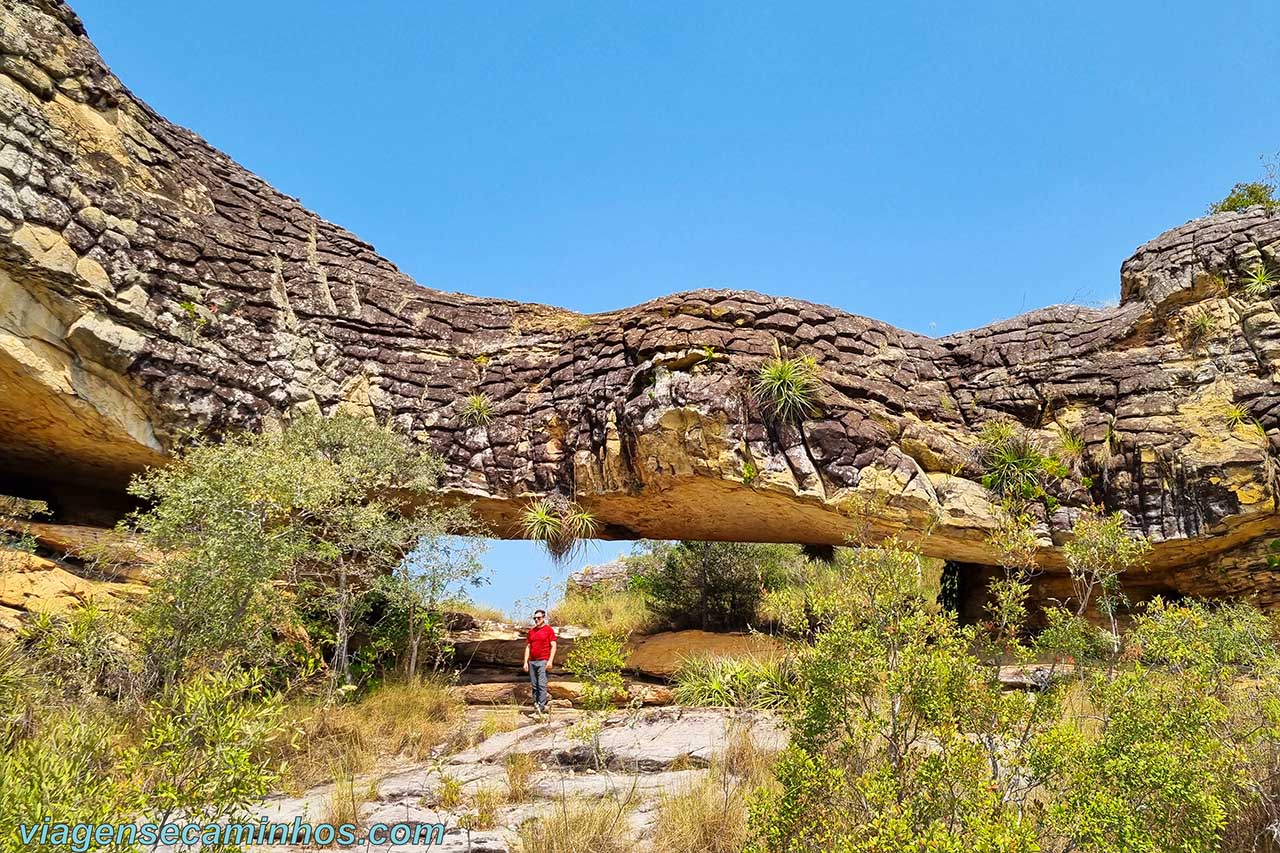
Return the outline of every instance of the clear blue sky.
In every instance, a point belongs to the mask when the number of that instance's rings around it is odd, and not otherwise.
[[[1275,2],[940,2],[705,3],[421,2],[72,0],[108,63],[139,96],[324,216],[353,230],[425,286],[599,311],[698,286],[749,288],[831,304],[927,334],[943,334],[1060,301],[1101,302],[1117,297],[1119,263],[1142,242],[1199,214],[1235,182],[1259,177],[1259,156],[1280,151],[1280,59]],[[548,568],[528,545],[507,544],[491,558],[498,580],[476,597],[507,605]]]

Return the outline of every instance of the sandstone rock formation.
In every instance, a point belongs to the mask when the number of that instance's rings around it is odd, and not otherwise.
[[[628,558],[624,555],[599,565],[588,565],[577,571],[570,573],[565,582],[566,592],[585,593],[610,591],[615,592],[625,590],[631,579],[632,570],[628,565]]]
[[[0,0],[0,464],[4,490],[47,499],[64,520],[106,521],[123,507],[123,488],[132,471],[162,462],[182,430],[256,428],[299,412],[355,411],[377,415],[445,455],[451,495],[471,499],[500,535],[518,535],[512,522],[528,496],[570,492],[603,522],[605,536],[840,543],[859,519],[875,536],[933,528],[927,552],[963,563],[993,564],[985,539],[994,510],[973,455],[976,430],[990,418],[1013,417],[1052,444],[1068,429],[1086,443],[1077,471],[1041,524],[1042,563],[1061,567],[1060,546],[1074,516],[1091,503],[1119,511],[1154,543],[1150,589],[1199,593],[1257,592],[1271,604],[1280,586],[1260,554],[1277,530],[1275,460],[1280,439],[1275,374],[1280,358],[1280,318],[1272,298],[1246,299],[1238,283],[1246,268],[1280,262],[1280,218],[1258,208],[1195,220],[1144,245],[1121,268],[1121,305],[1111,309],[1058,306],[936,340],[823,306],[740,291],[695,291],[596,316],[420,288],[359,238],[311,213],[133,96],[107,69],[71,8],[59,0]],[[821,413],[798,426],[768,419],[748,389],[754,370],[778,348],[816,358],[823,382]],[[460,399],[470,392],[489,396],[493,420],[472,426],[463,417]]]

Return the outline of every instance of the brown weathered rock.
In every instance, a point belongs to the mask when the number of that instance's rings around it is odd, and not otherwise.
[[[631,574],[626,556],[621,556],[602,564],[586,566],[570,574],[565,583],[566,591],[585,593],[595,591],[620,591],[626,588],[631,578]]]
[[[83,577],[72,571],[73,567],[24,552],[0,548],[0,634],[19,628],[22,613],[33,612],[59,613],[92,602],[104,608],[112,608],[130,600],[135,600],[145,594],[146,588],[139,584]]]
[[[643,638],[627,649],[627,669],[649,677],[669,679],[674,675],[682,660],[697,657],[749,657],[766,658],[780,655],[783,651],[783,644],[769,636],[757,634],[721,634],[695,630],[657,633]]]
[[[1124,512],[1132,529],[1154,540],[1152,583],[1171,591],[1211,594],[1256,592],[1265,604],[1280,602],[1280,583],[1260,555],[1280,527],[1275,510],[1280,316],[1272,299],[1247,300],[1236,282],[1255,262],[1280,263],[1280,218],[1258,208],[1195,220],[1144,245],[1121,267],[1121,305],[1111,310],[1058,305],[972,331],[933,340],[828,307],[741,291],[694,291],[591,317],[555,308],[450,294],[419,287],[358,238],[318,217],[139,101],[105,67],[74,13],[60,0],[0,0],[0,438],[0,466],[10,490],[48,499],[63,520],[108,520],[124,509],[123,488],[130,473],[164,460],[180,430],[256,428],[300,412],[375,414],[445,455],[450,493],[471,500],[503,536],[519,535],[513,521],[527,497],[572,489],[609,536],[842,543],[860,510],[874,535],[915,534],[932,525],[927,553],[974,565],[995,562],[984,540],[994,514],[972,454],[977,428],[989,418],[1014,417],[1052,446],[1066,428],[1086,441],[1081,470],[1055,497],[1063,503],[1041,528],[1044,566],[1061,569],[1060,544],[1074,517],[1089,503]],[[817,358],[824,384],[819,415],[799,426],[771,422],[748,390],[754,371],[778,347]],[[485,426],[466,425],[458,403],[470,391],[489,395],[495,418]],[[1262,427],[1228,425],[1236,405]]]

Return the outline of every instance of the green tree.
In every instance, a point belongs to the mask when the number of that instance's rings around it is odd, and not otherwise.
[[[1280,154],[1270,157],[1262,156],[1263,176],[1259,181],[1236,183],[1224,198],[1208,206],[1208,213],[1243,210],[1260,204],[1269,212],[1280,206],[1280,199],[1276,198],[1277,187],[1280,182]]]
[[[462,587],[484,583],[484,568],[479,559],[485,548],[483,540],[458,534],[474,527],[474,520],[468,511],[455,508],[436,514],[414,548],[391,573],[378,579],[376,586],[384,595],[390,611],[389,617],[402,627],[406,645],[403,656],[405,674],[411,682],[417,680],[423,656],[433,671],[442,665],[450,649],[444,642],[445,630],[440,604],[461,593]]]
[[[756,619],[758,606],[765,593],[782,585],[803,560],[795,546],[746,543],[683,541],[675,545],[659,544],[651,546],[648,554],[634,558],[640,567],[633,583],[647,595],[655,613],[677,628],[697,627],[706,630],[734,630],[749,627]]]
[[[1260,205],[1269,210],[1274,209],[1280,201],[1275,198],[1276,185],[1271,181],[1237,182],[1224,198],[1208,206],[1208,213],[1245,210],[1250,207]]]
[[[220,444],[199,440],[181,452],[170,466],[146,471],[132,482],[130,492],[148,502],[148,508],[130,519],[132,530],[167,556],[139,618],[148,659],[163,684],[175,684],[194,666],[217,659],[264,660],[272,658],[273,628],[291,618],[287,600],[277,587],[282,583],[307,601],[309,609],[326,614],[332,629],[331,669],[337,682],[351,683],[350,642],[357,614],[376,579],[394,571],[420,540],[437,541],[441,531],[465,518],[465,510],[441,508],[431,496],[442,466],[437,458],[414,447],[406,438],[369,420],[340,416],[332,418],[306,417],[291,422],[281,430],[230,436]]]
[[[1143,565],[1152,546],[1143,536],[1130,537],[1125,530],[1123,517],[1118,513],[1108,516],[1088,512],[1075,521],[1072,528],[1073,539],[1063,549],[1074,590],[1077,616],[1083,616],[1096,594],[1098,609],[1109,619],[1115,652],[1119,650],[1118,610],[1127,602],[1121,590],[1120,578],[1126,571]]]

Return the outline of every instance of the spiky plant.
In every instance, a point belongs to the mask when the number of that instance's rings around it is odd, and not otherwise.
[[[492,403],[485,393],[473,393],[464,398],[461,405],[461,415],[463,420],[470,425],[477,426],[487,424],[492,418]]]
[[[526,537],[541,542],[555,562],[563,562],[576,553],[586,540],[594,537],[600,526],[594,515],[574,502],[559,496],[549,498],[533,501],[526,505],[521,517],[521,530]]]
[[[1233,429],[1251,422],[1252,418],[1247,408],[1237,404],[1233,404],[1228,407],[1226,414],[1227,425],[1229,429]]]
[[[1078,433],[1066,428],[1060,428],[1060,454],[1063,461],[1069,464],[1077,463],[1083,456],[1086,447],[1084,438]]]
[[[756,397],[779,419],[797,421],[817,413],[817,397],[820,389],[816,360],[809,356],[787,358],[777,355],[764,363],[758,372],[753,388]]]
[[[1186,327],[1186,333],[1189,344],[1196,346],[1206,343],[1213,335],[1217,328],[1217,320],[1212,314],[1205,310],[1200,310],[1189,318]]]
[[[1246,272],[1243,278],[1243,290],[1250,299],[1261,299],[1269,296],[1277,278],[1264,263],[1259,262]]]
[[[986,424],[981,434],[978,455],[980,464],[985,472],[982,478],[983,485],[1000,496],[1017,500],[1030,500],[1043,496],[1045,481],[1052,473],[1049,469],[1055,460],[1045,455],[1031,435],[1024,429],[1006,421],[994,421]]]

